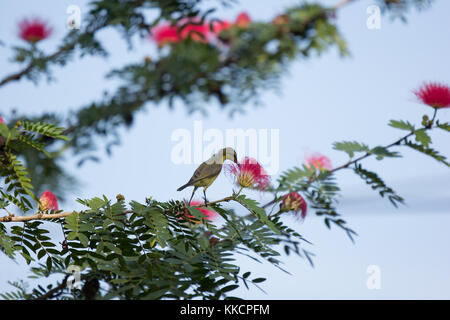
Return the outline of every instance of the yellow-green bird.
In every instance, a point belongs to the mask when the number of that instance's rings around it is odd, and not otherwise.
[[[189,181],[184,185],[177,189],[178,192],[184,189],[189,186],[194,186],[194,187],[189,203],[190,204],[195,192],[199,187],[203,187],[203,191],[205,203],[207,205],[206,193],[206,189],[212,184],[220,173],[225,160],[230,160],[237,163],[237,154],[233,148],[227,147],[229,148],[223,148],[209,159],[202,163],[195,171],[193,175]]]

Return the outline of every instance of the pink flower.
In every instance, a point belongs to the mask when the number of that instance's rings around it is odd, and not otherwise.
[[[39,209],[42,211],[47,211],[51,210],[58,211],[58,205],[57,198],[51,191],[47,190],[41,195]]]
[[[332,169],[331,160],[326,156],[319,153],[315,153],[310,156],[305,157],[305,165],[309,168],[313,167],[317,170],[330,170]]]
[[[241,12],[236,19],[235,24],[237,26],[240,28],[247,28],[251,23],[251,19],[249,15],[245,12]]]
[[[166,23],[154,27],[151,31],[152,35],[152,38],[156,41],[159,46],[161,46],[167,43],[176,43],[181,41],[182,39],[178,32],[178,28],[177,26],[173,26],[168,23]]]
[[[436,109],[441,108],[446,108],[450,107],[450,86],[440,83],[434,83],[425,83],[418,89],[413,91],[417,98],[423,103]]]
[[[306,217],[307,209],[307,204],[303,197],[298,193],[296,192],[291,192],[283,197],[281,208],[286,210],[289,211],[294,211],[297,215],[300,211],[302,219]]]
[[[3,118],[0,116],[0,123],[6,124]]]
[[[49,37],[52,33],[52,29],[48,26],[47,22],[43,21],[38,18],[34,18],[30,20],[24,18],[19,24],[19,34],[20,38],[28,42],[36,43]]]
[[[224,20],[220,21],[215,21],[212,23],[212,27],[213,31],[216,35],[220,34],[221,32],[229,29],[232,27],[232,23],[228,21]]]
[[[218,216],[217,212],[210,210],[209,210],[204,207],[198,207],[196,209],[203,213],[205,219],[210,221],[214,219]],[[203,205],[204,203],[200,201],[196,200],[192,200],[194,201],[191,201],[191,206],[196,206]]]
[[[246,188],[256,188],[262,190],[266,188],[270,185],[270,177],[259,163],[253,158],[245,157],[240,163],[236,164],[227,164],[226,171],[234,177],[239,185]]]
[[[195,41],[204,42],[208,40],[209,33],[209,29],[208,25],[195,23],[198,19],[182,19],[178,25],[171,25],[170,23],[166,23],[153,27],[151,30],[153,40],[156,41],[159,46],[162,46],[168,43],[177,43],[185,39],[190,38]]]
[[[197,207],[196,210],[198,210],[203,213],[203,218],[210,221],[214,220],[218,215],[216,211],[209,210],[204,207]],[[193,220],[191,219],[195,219],[195,217],[189,214],[187,209],[185,209],[184,212],[184,216],[187,220],[191,222],[200,223],[199,221]],[[193,200],[190,205],[193,206],[200,206],[204,204],[203,202],[197,200]]]
[[[207,42],[210,29],[209,31],[209,27],[207,24],[189,23],[188,20],[184,20],[186,21],[181,20],[180,22],[181,26],[185,26],[184,27],[180,32],[182,39],[185,39],[190,38],[195,41],[200,42]],[[193,19],[190,21],[194,22],[198,22],[197,19]]]

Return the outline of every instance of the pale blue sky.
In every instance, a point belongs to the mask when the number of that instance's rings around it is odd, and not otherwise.
[[[362,0],[341,10],[338,15],[338,24],[353,56],[342,60],[334,49],[322,56],[294,62],[282,81],[280,95],[269,92],[263,95],[264,107],[247,106],[247,114],[232,119],[213,105],[208,119],[198,115],[187,116],[186,110],[180,105],[170,112],[165,104],[156,109],[151,103],[136,118],[135,125],[129,130],[121,130],[123,144],[115,149],[110,159],[101,151],[102,163],[89,162],[79,170],[69,158],[67,165],[82,181],[81,189],[75,191],[72,198],[87,198],[104,194],[112,198],[120,192],[128,198],[143,201],[148,195],[161,200],[188,197],[191,191],[187,189],[179,193],[174,191],[189,178],[196,165],[176,165],[171,162],[172,132],[180,128],[193,130],[193,120],[203,120],[203,127],[224,130],[228,128],[280,129],[280,169],[284,170],[302,162],[305,153],[316,151],[327,154],[335,166],[345,161],[347,156],[331,149],[334,141],[354,139],[372,145],[391,143],[401,132],[387,126],[390,119],[402,119],[417,122],[430,109],[415,102],[411,91],[427,79],[450,83],[450,38],[449,1],[438,0],[431,9],[420,13],[413,11],[406,24],[383,17],[380,30],[367,30],[366,25],[366,8],[374,2]],[[395,209],[350,172],[340,172],[337,177],[344,194],[339,209],[348,223],[359,235],[353,245],[341,230],[327,230],[321,218],[315,217],[311,211],[303,223],[287,218],[289,224],[313,243],[308,249],[316,254],[314,269],[304,260],[294,257],[284,257],[285,267],[292,275],[284,274],[268,264],[261,265],[240,257],[243,272],[250,269],[255,275],[269,278],[262,287],[267,291],[267,295],[255,289],[248,291],[244,288],[234,294],[250,299],[336,299],[450,298],[450,255],[448,251],[450,217],[449,182],[450,174],[447,168],[433,160],[409,150],[401,150],[406,158],[382,161],[366,160],[365,166],[380,173],[384,180],[406,199],[407,206]],[[108,59],[87,58],[55,71],[56,82],[36,86],[26,81],[10,84],[0,90],[1,113],[7,113],[14,107],[23,112],[36,113],[46,110],[64,112],[100,98],[104,89],[113,89],[118,83],[104,80],[103,75],[112,68],[156,54],[152,43],[135,39],[136,49],[130,52],[114,31],[104,31],[99,35],[112,54]],[[54,37],[41,45],[51,52],[65,33],[66,9],[69,4],[79,4],[84,10],[86,1],[0,1],[0,39],[7,45],[0,48],[0,75],[18,70],[18,66],[7,62],[11,55],[9,47],[19,43],[16,34],[16,23],[24,16],[37,15],[50,20],[55,30]],[[268,20],[296,1],[244,0],[231,9],[216,14],[232,20],[242,10],[247,10],[254,20]],[[25,278],[27,267],[0,256],[0,291],[8,290],[7,281]],[[208,191],[209,200],[228,195],[231,189],[229,180],[222,175]],[[366,286],[368,265],[378,265],[381,269],[381,290],[368,290]],[[449,157],[448,134],[436,131],[432,136],[435,147]],[[438,117],[444,121],[450,121],[450,110],[443,110]],[[73,201],[63,204],[63,210],[79,208]],[[59,226],[55,226],[54,237],[60,237]],[[333,4],[338,1],[327,0],[321,3]]]

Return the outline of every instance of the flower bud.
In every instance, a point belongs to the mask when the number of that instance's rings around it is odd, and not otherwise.
[[[41,196],[39,200],[40,201],[39,208],[40,211],[47,211],[51,210],[58,211],[58,203],[57,198],[51,191],[47,190]]]
[[[302,196],[299,193],[295,192],[291,192],[283,197],[282,203],[281,205],[281,209],[287,211],[291,211],[295,212],[295,214],[301,213],[301,218],[305,218],[307,210],[307,206],[306,202]]]

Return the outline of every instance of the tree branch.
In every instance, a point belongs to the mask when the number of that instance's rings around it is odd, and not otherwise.
[[[56,293],[66,288],[67,286],[67,280],[69,276],[68,274],[63,280],[61,284],[60,284],[56,287],[50,290],[46,293],[36,298],[35,300],[45,300],[53,298]]]
[[[349,161],[346,163],[333,169],[328,171],[329,176],[330,175],[340,170],[347,168],[353,164],[354,164],[364,159],[373,155],[373,153],[367,152],[365,154],[359,157]],[[411,132],[400,138],[394,142],[387,145],[382,148],[388,149],[394,146],[402,144],[400,143],[405,140],[411,136],[414,135],[415,131],[411,131]],[[282,199],[282,195],[281,197],[277,197],[261,207],[266,208],[276,203]],[[316,176],[311,176],[308,182],[308,186],[309,185],[316,180]],[[425,130],[429,130],[433,128],[431,124],[430,126],[424,127]],[[433,123],[436,115],[436,109],[435,112],[431,121],[431,123]]]
[[[54,213],[56,214],[46,213],[40,212],[33,215],[25,216],[17,216],[11,215],[0,217],[0,222],[24,222],[36,220],[48,220],[53,219],[64,218],[78,211],[68,211],[70,212]],[[223,202],[228,202],[234,200],[239,193],[214,201],[208,202],[208,206],[212,204],[215,204]],[[132,210],[126,210],[121,213],[124,214],[129,214],[135,212]],[[194,208],[207,207],[204,205],[195,205]],[[80,211],[81,214],[84,211]]]
[[[16,81],[21,79],[24,76],[30,73],[35,67],[34,63],[30,63],[27,67],[20,71],[5,77],[4,79],[0,81],[0,87],[12,81]],[[72,45],[62,47],[59,49],[54,53],[50,55],[45,59],[50,60],[51,60],[57,57],[64,52],[72,50],[75,46],[75,44],[70,44]]]

